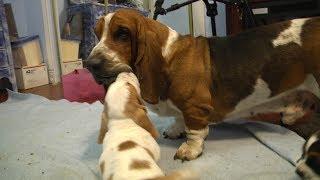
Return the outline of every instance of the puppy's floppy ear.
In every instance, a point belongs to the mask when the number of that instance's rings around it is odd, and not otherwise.
[[[151,134],[155,139],[159,137],[159,134],[157,130],[152,123],[147,114],[147,111],[141,99],[133,85],[129,84],[128,85],[128,86],[130,94],[128,100],[128,102],[125,109],[127,109],[126,110],[125,114],[129,117],[138,125],[143,128]]]
[[[162,82],[161,75],[163,74],[162,70],[163,64],[163,58],[161,52],[161,47],[156,36],[155,32],[149,31],[146,24],[149,22],[141,18],[141,20],[137,23],[136,27],[136,31],[135,38],[133,38],[132,48],[134,61],[132,65],[140,83],[141,91],[142,98],[149,103],[155,104],[158,103],[160,97],[163,89],[160,85]]]
[[[134,113],[134,114],[132,118],[136,124],[143,128],[147,131],[156,139],[159,137],[159,134],[157,130],[152,123],[147,114],[147,112],[143,105]]]
[[[107,133],[108,129],[108,117],[106,113],[107,113],[107,110],[105,109],[102,114],[101,121],[100,129],[98,139],[98,144],[102,144],[106,133]]]
[[[96,23],[95,28],[94,30],[95,34],[99,40],[100,40],[103,34],[105,23],[104,16],[103,16],[101,17],[100,17]]]

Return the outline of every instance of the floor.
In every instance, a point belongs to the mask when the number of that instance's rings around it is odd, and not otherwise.
[[[55,85],[51,85],[51,84],[24,90],[19,90],[19,92],[24,93],[29,93],[39,95],[47,98],[51,100],[59,100],[64,98],[63,93],[63,87],[61,83]],[[8,94],[6,90],[0,90],[0,103],[4,102],[7,100],[8,96]]]
[[[63,88],[62,82],[54,85],[50,84],[29,89],[25,90],[19,90],[20,93],[29,93],[34,94],[45,97],[48,99],[53,100],[57,100],[64,99]],[[0,103],[6,101],[8,96],[6,91],[5,90],[1,90],[3,91],[0,91]],[[81,102],[92,103],[96,101],[97,100],[88,100],[84,99],[84,100],[79,101]],[[103,103],[103,101],[99,101],[102,103]]]
[[[60,83],[59,83],[55,85],[50,85],[52,84],[42,86],[29,89],[25,90],[19,90],[19,92],[24,93],[30,93],[42,96],[48,98],[46,99],[55,100],[59,100],[64,98],[63,93],[63,85]]]

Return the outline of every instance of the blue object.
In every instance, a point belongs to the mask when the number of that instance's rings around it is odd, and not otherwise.
[[[4,7],[4,3],[3,0],[0,0],[0,79],[3,78],[8,78],[11,84],[14,91],[17,91],[17,88],[15,75],[14,71],[12,54],[11,50],[11,46],[9,37],[7,21]],[[9,88],[7,87],[0,87],[1,88]]]

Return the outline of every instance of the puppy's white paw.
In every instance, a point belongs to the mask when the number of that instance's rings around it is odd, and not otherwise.
[[[171,125],[168,129],[163,132],[163,134],[164,138],[175,139],[176,139],[180,138],[185,137],[185,127],[184,123],[175,123]]]

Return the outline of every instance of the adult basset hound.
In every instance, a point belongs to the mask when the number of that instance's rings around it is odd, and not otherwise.
[[[172,114],[177,115],[176,123],[164,133],[171,138],[178,137],[185,129],[187,140],[178,149],[175,157],[184,160],[191,160],[197,158],[202,152],[205,139],[209,132],[208,124],[212,122],[216,123],[228,119],[238,118],[237,113],[244,117],[254,116],[258,113],[269,112],[269,106],[256,106],[279,98],[284,98],[298,89],[309,92],[319,98],[320,92],[317,84],[320,80],[320,18],[314,18],[298,19],[252,29],[234,36],[224,37],[195,37],[188,35],[181,35],[172,29],[154,20],[144,17],[134,10],[123,9],[108,14],[97,22],[95,32],[100,41],[94,48],[86,62],[89,69],[93,74],[97,82],[107,85],[113,82],[119,72],[134,72],[140,81],[142,98],[147,102],[157,107],[165,105],[165,110],[159,110],[159,113]],[[296,107],[288,106],[288,101],[277,100],[281,103],[272,104],[272,111],[281,114],[283,124],[294,124],[296,119],[303,117],[301,110],[296,112]],[[302,96],[300,103],[304,109],[316,109],[315,104]]]

